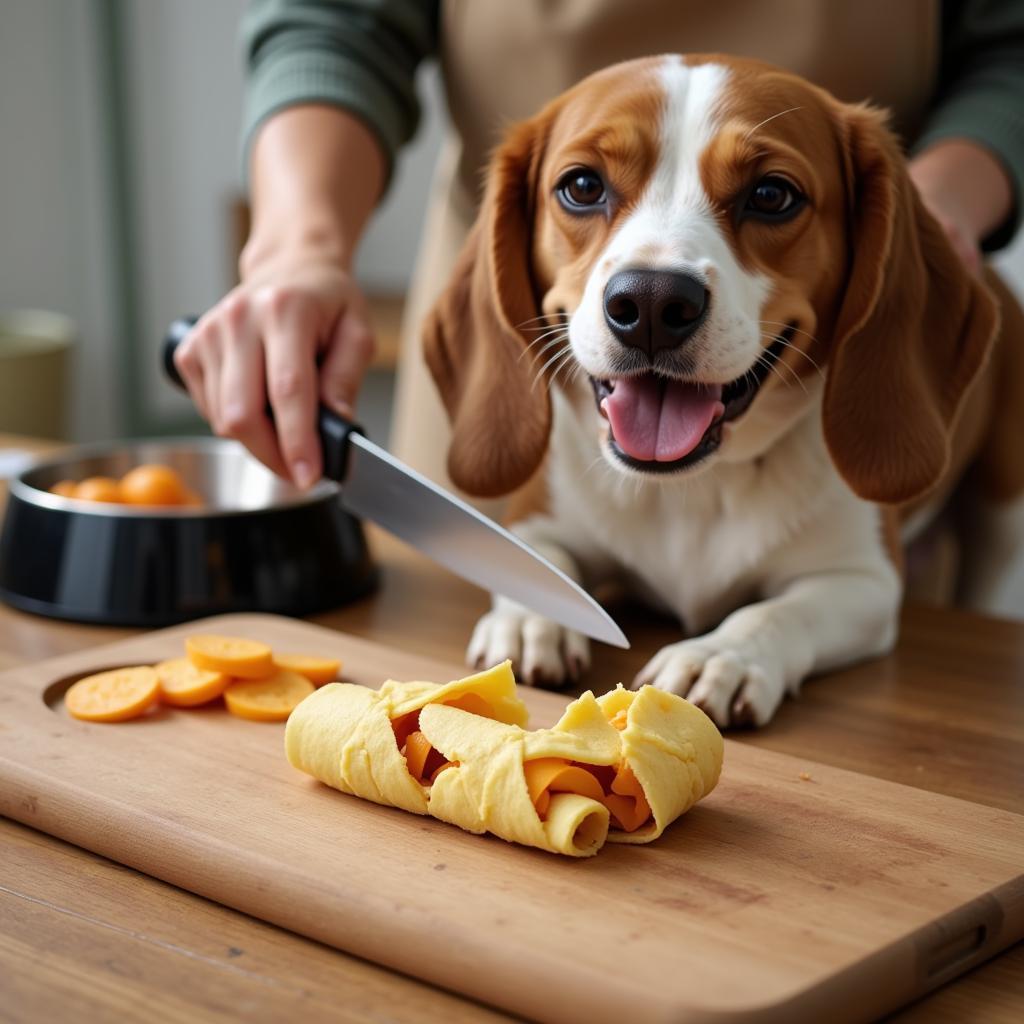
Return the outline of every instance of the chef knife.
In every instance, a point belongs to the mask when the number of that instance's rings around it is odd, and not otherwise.
[[[494,593],[501,594],[566,627],[620,648],[630,647],[620,628],[602,607],[572,579],[514,535],[369,440],[359,427],[321,404],[318,410],[318,431],[323,452],[324,476],[339,483],[341,504],[354,515],[371,520],[459,576]],[[174,362],[174,351],[197,321],[185,317],[172,323],[164,343],[163,363],[166,374],[178,387],[185,387]]]

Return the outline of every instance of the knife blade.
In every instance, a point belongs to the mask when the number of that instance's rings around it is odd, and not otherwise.
[[[317,422],[324,458],[324,475],[340,484],[340,503],[355,516],[368,519],[467,581],[506,597],[559,624],[616,647],[629,648],[629,642],[606,610],[570,577],[513,534],[368,439],[356,425],[320,405]],[[164,343],[163,366],[168,378],[179,387],[185,387],[174,363],[174,351],[196,322],[195,318],[183,318],[172,323]]]

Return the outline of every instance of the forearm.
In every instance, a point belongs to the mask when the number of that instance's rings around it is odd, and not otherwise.
[[[387,172],[386,158],[376,137],[360,119],[339,108],[312,104],[286,108],[266,121],[253,142],[250,173],[252,216],[252,232],[239,260],[242,280],[247,282],[305,254],[350,269],[361,234],[383,190]]]

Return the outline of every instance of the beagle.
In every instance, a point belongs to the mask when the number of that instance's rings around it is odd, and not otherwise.
[[[845,105],[799,77],[759,62],[712,55],[647,58],[613,66],[583,81],[511,131],[492,159],[481,209],[446,290],[425,322],[425,356],[454,427],[447,463],[454,483],[475,496],[514,495],[510,517],[515,532],[588,588],[615,580],[679,618],[688,637],[657,652],[634,680],[689,697],[720,725],[765,724],[807,676],[887,652],[895,641],[902,588],[896,509],[916,509],[919,524],[933,514],[969,466],[993,500],[1003,552],[977,591],[1024,535],[1024,475],[1019,454],[1024,426],[1024,318],[1004,288],[999,292],[1008,329],[996,347],[999,310],[991,289],[968,275],[918,198],[884,114],[865,105]],[[468,658],[482,664],[512,658],[526,681],[558,684],[587,668],[587,640],[498,597],[471,637]]]

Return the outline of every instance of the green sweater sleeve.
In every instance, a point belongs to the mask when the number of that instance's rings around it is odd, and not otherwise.
[[[278,110],[301,103],[320,102],[344,108],[363,120],[381,142],[390,169],[401,146],[413,136],[421,112],[414,88],[414,75],[421,60],[436,49],[438,2],[429,0],[253,0],[242,23],[242,39],[248,75],[243,133],[246,169],[250,146],[260,125]]]
[[[1020,222],[1024,197],[1024,0],[947,0],[943,5],[943,40],[939,90],[924,129],[913,147],[916,152],[943,138],[966,137],[986,147],[1002,162],[1010,177],[1014,193],[1014,210],[1004,223],[984,241],[983,248],[989,252],[1009,244]]]

